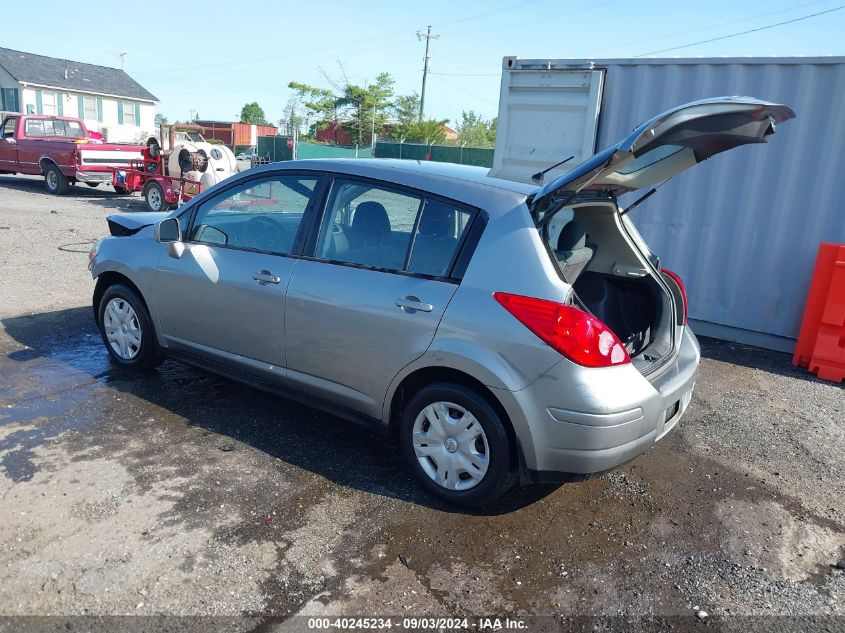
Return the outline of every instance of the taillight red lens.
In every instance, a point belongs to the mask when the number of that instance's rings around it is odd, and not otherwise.
[[[677,285],[680,291],[683,303],[683,307],[684,315],[683,324],[687,326],[688,320],[688,301],[684,283],[683,282],[679,275],[674,272],[664,268],[660,270],[671,278]]]
[[[616,335],[600,320],[576,308],[547,300],[499,292],[492,295],[510,313],[543,341],[572,361],[580,365],[590,367],[605,367],[630,363],[630,356]]]

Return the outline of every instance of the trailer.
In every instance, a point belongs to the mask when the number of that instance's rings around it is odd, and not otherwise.
[[[189,200],[204,190],[201,181],[181,176],[171,176],[165,173],[165,164],[160,147],[152,137],[143,152],[142,160],[131,161],[129,167],[114,169],[112,175],[112,186],[128,193],[141,192],[150,211],[165,211]]]
[[[206,142],[202,135],[203,127],[193,124],[174,124],[160,126],[160,140],[155,137],[149,138],[140,160],[132,161],[128,168],[115,169],[112,174],[113,185],[129,192],[141,192],[150,211],[163,211],[187,201],[208,188],[237,173],[237,160],[227,147]]]

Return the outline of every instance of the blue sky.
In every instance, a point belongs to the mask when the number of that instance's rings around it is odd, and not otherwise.
[[[273,123],[278,120],[290,93],[286,85],[293,80],[328,87],[322,71],[334,79],[365,83],[384,70],[395,76],[397,93],[420,92],[424,45],[414,34],[429,25],[440,38],[431,42],[432,59],[426,99],[426,116],[458,120],[462,110],[472,109],[487,117],[496,116],[502,56],[552,58],[605,58],[634,56],[762,27],[841,7],[844,0],[770,0],[766,2],[649,0],[556,0],[467,2],[432,0],[420,2],[348,1],[235,3],[230,0],[207,0],[197,3],[150,1],[135,5],[110,1],[69,3],[42,1],[35,12],[29,3],[4,3],[1,46],[85,62],[120,67],[120,53],[126,53],[124,69],[160,99],[159,110],[172,120],[186,120],[193,109],[203,118],[232,120],[245,102],[257,100]],[[661,57],[845,55],[845,12],[844,8],[823,15],[754,33],[652,55]]]

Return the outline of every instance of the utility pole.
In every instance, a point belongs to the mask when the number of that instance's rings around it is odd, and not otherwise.
[[[430,39],[439,39],[440,35],[431,35],[431,26],[429,25],[425,34],[418,30],[417,35],[419,41],[425,38],[426,42],[425,55],[423,73],[422,86],[420,100],[419,121],[423,121],[427,74],[430,61],[429,50]]]

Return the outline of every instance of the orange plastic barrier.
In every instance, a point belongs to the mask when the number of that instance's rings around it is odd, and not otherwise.
[[[820,245],[812,280],[793,359],[793,365],[806,367],[821,379],[837,382],[845,380],[845,245],[826,243]]]

